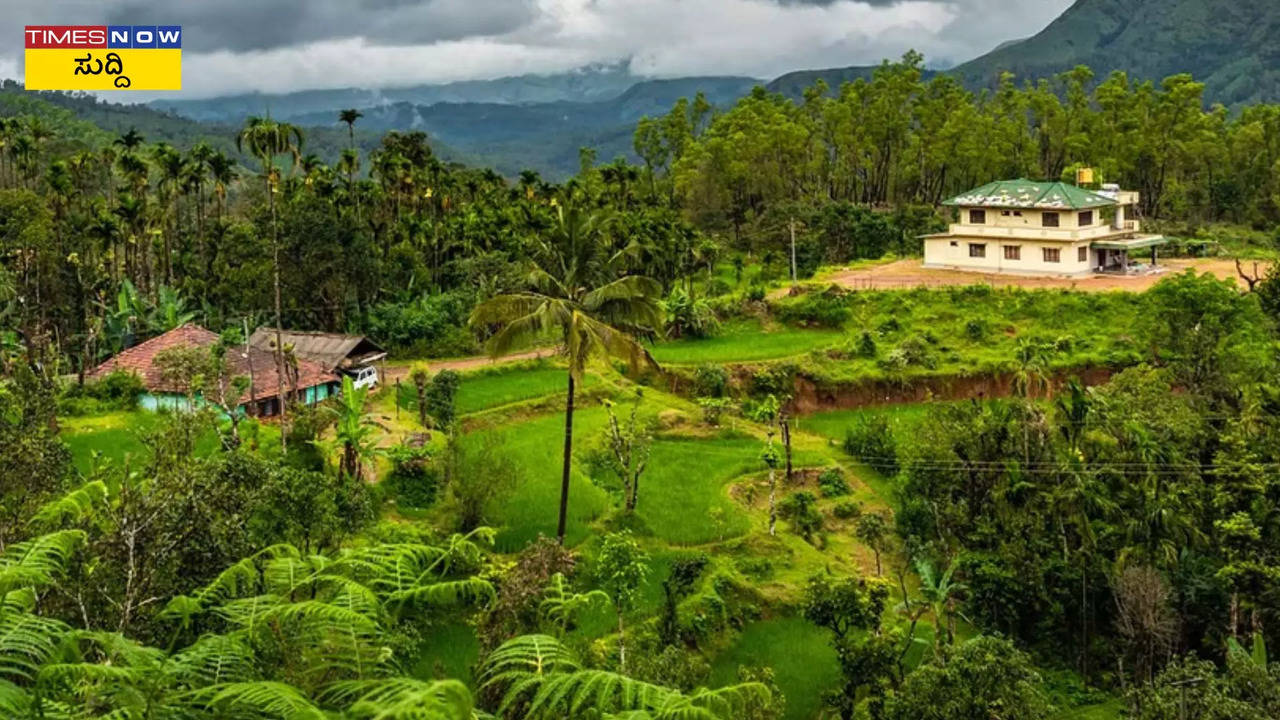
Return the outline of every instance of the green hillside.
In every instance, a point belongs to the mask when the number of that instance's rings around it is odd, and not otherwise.
[[[991,86],[1003,71],[1013,72],[1021,78],[1048,77],[1082,64],[1090,66],[1100,77],[1119,69],[1138,79],[1159,80],[1178,73],[1192,73],[1198,81],[1206,83],[1206,97],[1211,101],[1232,105],[1280,99],[1280,45],[1274,41],[1280,30],[1280,4],[1272,0],[1235,0],[1226,3],[1209,0],[1080,0],[1041,32],[1026,40],[1004,46],[954,69],[969,86]]]

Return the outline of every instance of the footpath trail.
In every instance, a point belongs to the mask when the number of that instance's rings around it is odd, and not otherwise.
[[[543,348],[495,358],[486,355],[463,358],[425,361],[431,371],[435,372],[446,369],[457,371],[464,371],[516,362],[554,356],[559,350],[555,348]],[[413,364],[387,364],[384,382],[389,383],[406,379]]]

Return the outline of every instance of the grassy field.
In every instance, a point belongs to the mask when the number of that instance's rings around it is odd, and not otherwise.
[[[715,337],[684,340],[659,343],[650,350],[659,363],[684,364],[744,362],[778,359],[803,355],[812,350],[834,345],[842,340],[842,333],[832,330],[815,330],[788,328],[764,329],[758,320],[742,320],[726,324]]]
[[[76,469],[83,474],[90,473],[95,453],[104,460],[117,464],[121,463],[128,457],[140,457],[145,451],[143,440],[146,434],[159,426],[161,418],[155,413],[138,410],[130,412],[123,411],[91,416],[66,418],[61,420],[62,437],[71,451]],[[207,456],[218,448],[218,438],[212,430],[202,433],[197,442],[196,455]],[[264,426],[259,429],[259,443],[278,443],[279,435],[275,428]]]
[[[775,674],[775,681],[786,698],[785,717],[789,720],[805,720],[816,717],[823,706],[822,693],[838,688],[840,675],[835,652],[830,646],[828,632],[800,618],[784,618],[760,621],[747,626],[731,646],[714,659],[710,683],[717,687],[738,682],[738,667],[771,667]]]
[[[459,415],[466,415],[501,406],[551,395],[565,393],[567,389],[567,369],[548,363],[540,363],[529,367],[517,367],[499,370],[488,370],[462,373],[456,401],[456,410]],[[416,389],[410,382],[402,381],[399,394],[402,411],[416,412]],[[596,375],[587,375],[578,387],[583,390],[595,387],[600,381]]]
[[[926,421],[946,403],[914,403],[908,404],[868,407],[855,409],[827,411],[799,417],[795,422],[795,428],[799,431],[814,433],[839,443],[844,441],[847,428],[859,420],[872,417],[885,417],[897,436],[908,433]]]

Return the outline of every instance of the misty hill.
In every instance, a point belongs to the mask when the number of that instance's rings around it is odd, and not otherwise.
[[[641,80],[621,64],[590,65],[569,72],[546,75],[529,74],[495,79],[421,85],[403,88],[371,89],[350,88],[301,91],[283,94],[252,93],[195,100],[176,99],[151,101],[150,106],[163,110],[171,110],[190,118],[210,122],[239,122],[247,115],[261,115],[269,108],[273,116],[291,120],[301,116],[336,111],[342,108],[362,108],[403,103],[426,105],[441,103],[479,103],[524,104],[556,102],[595,102],[615,98]]]
[[[247,166],[252,167],[256,164],[252,158],[239,155],[235,147],[235,137],[243,122],[219,124],[199,121],[143,105],[107,102],[89,94],[52,91],[25,91],[21,84],[7,79],[0,84],[0,117],[22,114],[36,115],[58,129],[62,139],[87,147],[104,146],[131,129],[136,129],[150,143],[165,142],[185,151],[201,141],[240,159]],[[327,122],[306,128],[304,153],[314,153],[328,163],[335,163],[349,143],[346,127]],[[357,128],[355,142],[365,153],[379,145],[382,132]],[[433,151],[445,159],[465,162],[470,159],[432,137]]]
[[[578,171],[578,149],[587,145],[596,149],[600,161],[608,161],[619,155],[632,157],[632,137],[637,120],[646,115],[665,114],[680,97],[690,97],[701,91],[713,105],[725,108],[759,82],[751,78],[731,76],[654,80],[637,83],[619,96],[601,102],[553,102],[518,105],[498,103],[438,103],[426,106],[405,102],[360,109],[364,115],[356,125],[367,131],[423,130],[431,137],[465,156],[510,176],[532,167],[552,177],[563,177]],[[292,122],[312,126],[335,125],[336,113],[326,111],[295,116]]]
[[[1173,74],[1190,73],[1206,85],[1206,100],[1233,106],[1247,103],[1280,101],[1280,44],[1273,39],[1280,34],[1280,0],[1079,0],[1041,32],[1023,40],[1005,42],[987,54],[946,71],[957,75],[971,89],[994,87],[1002,72],[1012,72],[1022,80],[1051,77],[1080,65],[1090,66],[1100,80],[1114,70],[1125,70],[1133,79],[1159,81]],[[874,65],[789,72],[768,84],[769,89],[799,98],[804,89],[820,78],[834,89],[847,81],[871,77]]]
[[[1114,70],[1125,70],[1132,78],[1159,80],[1176,73],[1191,73],[1206,86],[1208,100],[1233,105],[1252,102],[1280,100],[1280,45],[1275,39],[1280,32],[1280,2],[1269,0],[1079,0],[1040,33],[1026,40],[1001,47],[954,70],[968,85],[990,86],[1002,71],[1010,71],[1024,78],[1048,76],[1085,63],[1102,77]]]

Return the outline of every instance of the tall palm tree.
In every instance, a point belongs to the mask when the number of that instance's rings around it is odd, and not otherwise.
[[[562,544],[565,538],[571,465],[574,400],[576,386],[591,359],[607,356],[628,360],[634,368],[642,364],[657,369],[657,363],[633,336],[651,333],[661,325],[660,284],[646,276],[618,276],[624,258],[610,252],[604,240],[605,216],[575,208],[557,206],[554,227],[535,243],[534,267],[529,277],[530,291],[497,296],[478,305],[469,319],[473,327],[497,330],[487,343],[490,354],[496,358],[534,341],[555,337],[568,360],[568,374],[562,476],[557,535]]]
[[[288,418],[284,400],[284,366],[278,224],[275,196],[280,179],[274,161],[278,155],[288,155],[291,159],[291,170],[300,162],[303,134],[301,129],[291,124],[255,116],[247,119],[244,127],[238,134],[236,139],[237,149],[243,152],[245,148],[259,160],[267,194],[272,230],[274,305],[276,332],[274,347],[277,369],[277,388],[282,428],[281,437],[282,449],[287,449],[287,432],[283,431]]]
[[[339,121],[348,125],[349,137],[349,147],[354,150],[354,123],[364,115],[355,108],[352,108],[339,110]]]

